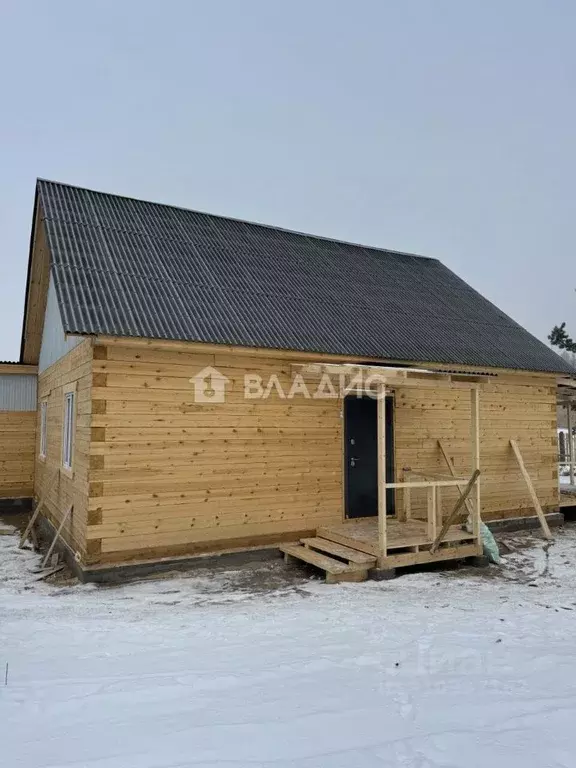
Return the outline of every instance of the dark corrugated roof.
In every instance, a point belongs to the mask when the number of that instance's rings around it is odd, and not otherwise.
[[[563,360],[436,260],[337,241],[193,211],[116,196],[42,180],[37,183],[52,259],[55,286],[66,333],[145,337],[331,353],[407,361],[420,361],[557,372],[571,370]]]

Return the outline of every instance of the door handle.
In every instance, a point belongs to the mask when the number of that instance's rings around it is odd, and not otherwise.
[[[351,467],[355,467],[356,466],[356,462],[357,462],[360,460],[356,457],[351,457],[350,460],[350,465]]]

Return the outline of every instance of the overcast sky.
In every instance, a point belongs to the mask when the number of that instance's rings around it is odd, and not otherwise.
[[[576,3],[572,0],[159,0],[98,0],[91,2],[0,0],[0,359],[18,358],[35,178],[39,176],[88,187],[436,257],[544,341],[553,323],[565,320],[576,335],[576,280],[573,276],[576,211]]]

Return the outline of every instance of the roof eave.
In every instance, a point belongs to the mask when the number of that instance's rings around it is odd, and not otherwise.
[[[39,185],[37,184],[34,198],[33,215],[30,238],[27,276],[26,280],[25,297],[20,354],[20,362],[24,364],[38,364],[39,358],[45,309],[50,272],[51,255],[42,225],[43,219],[43,208]]]
[[[28,262],[26,282],[25,293],[25,300],[23,313],[22,326],[21,342],[19,362],[23,363],[24,360],[26,341],[27,317],[29,304],[31,275],[32,271],[32,264],[37,221],[39,195],[38,190],[38,185],[36,182],[30,237]]]

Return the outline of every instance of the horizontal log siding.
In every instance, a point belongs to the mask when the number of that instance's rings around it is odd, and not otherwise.
[[[32,498],[33,493],[34,461],[35,453],[36,411],[0,411],[0,499]]]
[[[115,345],[94,347],[90,457],[90,492],[87,534],[92,562],[110,563],[137,558],[151,558],[246,546],[273,541],[343,520],[343,486],[342,403],[338,400],[281,399],[275,392],[266,400],[244,400],[243,381],[244,373],[275,374],[287,390],[291,382],[291,361],[280,357],[249,356],[226,351],[208,353],[152,347]],[[481,395],[483,492],[487,517],[528,513],[528,496],[508,450],[509,437],[517,438],[544,505],[555,505],[557,498],[554,438],[554,378],[507,375]],[[399,389],[396,395],[397,476],[403,466],[446,472],[436,445],[437,438],[444,438],[459,470],[469,474],[469,393],[461,390]],[[225,404],[195,404],[190,378],[210,364],[229,379]]]
[[[542,506],[552,510],[559,501],[557,461],[556,416],[556,390],[554,377],[534,377],[509,374],[484,384],[480,394],[480,457],[483,519],[488,520],[535,514],[528,491],[509,444],[511,437],[517,440]],[[470,447],[470,395],[464,390],[439,391],[399,389],[396,395],[396,446],[397,468],[410,467],[415,470],[445,473],[449,471],[438,447],[438,439],[443,441],[459,475],[469,477],[472,473]],[[412,491],[412,504],[417,517],[425,517],[425,491]],[[445,489],[442,493],[444,512],[448,512],[457,499],[456,491]]]
[[[74,503],[74,511],[63,529],[63,537],[83,562],[87,561],[86,527],[88,506],[90,426],[91,412],[92,360],[92,347],[90,341],[86,340],[40,374],[38,382],[38,402],[47,401],[47,459],[39,459],[40,421],[40,404],[38,408],[37,421],[35,494],[37,498],[44,495],[56,469],[62,468],[62,443],[64,400],[64,387],[76,381],[76,423],[74,436],[73,477],[68,476],[62,472],[56,483],[50,488],[44,513],[53,525],[57,526],[70,504]]]
[[[240,546],[279,538],[283,535],[314,530],[317,526],[342,520],[341,478],[342,448],[340,405],[337,400],[283,400],[274,392],[268,400],[244,400],[244,373],[249,372],[265,376],[275,372],[285,388],[290,386],[291,364],[281,360],[242,357],[229,354],[194,354],[115,347],[96,347],[94,365],[91,490],[89,538],[101,539],[102,562],[139,556],[193,552],[211,548]],[[195,404],[190,378],[210,364],[229,379],[225,404]]]

